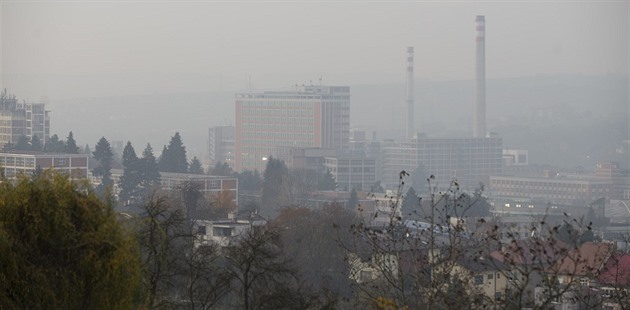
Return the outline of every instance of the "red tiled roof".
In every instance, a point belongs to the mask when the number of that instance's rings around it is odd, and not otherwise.
[[[602,284],[617,286],[615,285],[625,286],[630,284],[630,254],[626,253],[621,253],[619,252],[612,255],[607,261],[601,271],[601,273],[598,278],[598,282]]]
[[[562,257],[551,266],[548,268],[548,272],[561,275],[592,276],[590,277],[597,276],[615,248],[614,244],[610,243],[592,242],[586,242],[576,249],[571,250],[568,254]]]

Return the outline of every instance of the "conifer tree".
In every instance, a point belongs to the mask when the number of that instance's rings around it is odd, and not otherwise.
[[[137,195],[137,194],[141,180],[141,175],[140,162],[131,143],[129,140],[123,151],[122,159],[123,163],[124,171],[119,181],[120,189],[119,197],[121,201],[125,201]]]
[[[179,132],[176,132],[174,136],[170,139],[169,145],[164,148],[161,156],[159,165],[160,167],[160,171],[166,172],[185,173],[188,171],[188,164],[186,156],[186,150],[181,138]]]
[[[351,194],[347,202],[346,208],[349,210],[354,210],[358,207],[359,203],[358,195],[355,189],[353,188],[351,192]]]
[[[194,174],[204,174],[204,171],[201,163],[199,159],[195,156],[191,161],[190,165],[189,166],[189,173]]]
[[[101,184],[97,187],[97,191],[102,195],[104,194],[106,189],[112,184],[111,174],[111,170],[113,159],[113,153],[111,149],[110,143],[103,136],[95,146],[95,151],[91,154],[93,154],[93,158],[99,162],[99,165],[92,170],[94,176],[101,178]]]
[[[44,147],[44,151],[50,153],[63,153],[65,150],[65,145],[64,141],[60,140],[57,134],[53,134],[45,145]]]
[[[31,150],[33,151],[40,152],[42,151],[44,146],[43,146],[42,142],[37,135],[35,135],[32,137],[31,144]]]
[[[140,187],[141,191],[145,194],[155,186],[159,185],[160,179],[161,178],[157,161],[153,153],[153,149],[148,142],[147,145],[143,152],[142,157],[140,160],[140,169],[141,173],[140,180]]]
[[[77,154],[79,153],[79,149],[76,144],[76,141],[74,140],[72,131],[70,131],[68,137],[66,138],[65,149],[64,147],[65,153],[73,154]]]

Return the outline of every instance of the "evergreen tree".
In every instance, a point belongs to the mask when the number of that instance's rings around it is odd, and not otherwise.
[[[190,165],[189,166],[189,173],[194,174],[204,174],[204,171],[201,163],[199,159],[195,156],[191,161]]]
[[[68,137],[67,137],[64,150],[65,150],[65,153],[73,154],[77,154],[79,153],[79,149],[76,144],[76,141],[74,140],[72,131],[70,131]]]
[[[351,194],[347,202],[346,208],[349,210],[353,211],[356,210],[359,204],[358,194],[357,193],[355,189],[353,188],[351,192]]]
[[[130,141],[128,142],[124,148],[122,158],[124,170],[119,182],[120,190],[119,197],[121,201],[126,201],[137,195],[141,179],[141,175],[140,162]]]
[[[160,178],[161,178],[158,165],[151,146],[148,142],[147,145],[143,152],[142,157],[140,160],[140,169],[141,173],[140,180],[140,189],[144,195],[145,194],[160,183]]]
[[[326,172],[322,174],[322,175],[319,180],[318,185],[318,190],[325,191],[331,191],[336,189],[337,185],[334,177],[331,173],[329,169],[326,169]]]
[[[413,187],[410,187],[407,192],[403,199],[401,207],[402,217],[405,219],[412,219],[416,220],[420,218],[419,214],[420,206],[420,200],[416,192]]]
[[[5,144],[4,145],[2,149],[3,152],[11,152],[15,150],[15,145],[13,143],[9,142]]]
[[[181,138],[179,132],[176,132],[174,136],[170,139],[169,145],[164,147],[159,163],[160,171],[165,172],[186,173],[188,170],[188,164],[186,156],[186,150]]]
[[[101,184],[96,188],[99,194],[103,195],[108,187],[112,185],[111,173],[111,169],[113,161],[113,153],[110,144],[103,136],[95,146],[95,151],[91,154],[93,154],[93,158],[99,162],[99,165],[92,170],[93,176],[101,178]]]
[[[263,179],[261,201],[261,213],[263,216],[272,217],[280,207],[288,206],[290,202],[289,191],[289,172],[284,162],[284,161],[270,157],[267,162],[265,171],[263,175]]]
[[[50,153],[63,153],[65,150],[65,143],[59,139],[58,135],[57,134],[53,134],[45,145],[44,147],[44,151]]]
[[[15,150],[22,151],[27,151],[31,150],[30,138],[25,135],[21,135],[15,145]]]
[[[217,162],[214,167],[210,173],[211,175],[222,176],[230,176],[234,173],[232,169],[227,163],[223,162]]]
[[[31,142],[31,150],[33,151],[40,152],[42,151],[44,146],[43,146],[42,142],[37,135],[34,135]]]
[[[423,164],[421,162],[414,170],[410,175],[411,186],[415,187],[418,191],[416,192],[421,194],[423,193],[425,194],[429,192],[429,185],[427,180],[431,176],[427,172]]]
[[[86,154],[90,155],[92,153],[90,148],[89,145],[90,144],[86,144],[83,150],[83,153]]]
[[[238,179],[239,190],[260,191],[261,187],[262,179],[258,170],[250,171],[252,170],[245,170],[239,174],[235,174]]]

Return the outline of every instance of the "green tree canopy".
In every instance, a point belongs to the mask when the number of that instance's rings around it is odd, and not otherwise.
[[[154,155],[151,145],[148,142],[147,145],[143,152],[142,157],[140,160],[140,184],[141,192],[145,194],[159,184],[161,176],[159,170],[158,164]]]
[[[264,216],[273,216],[280,207],[288,206],[290,203],[289,172],[283,160],[270,157],[267,162],[265,171],[263,175],[263,179],[261,200],[262,204],[261,209],[261,214]]]
[[[31,143],[31,149],[32,151],[41,152],[43,149],[43,144],[39,137],[36,135],[35,134],[32,138]]]
[[[201,163],[199,159],[195,156],[191,161],[191,162],[189,166],[189,170],[188,172],[192,174],[204,174],[204,171]]]
[[[217,162],[214,167],[210,173],[211,175],[222,176],[230,176],[234,173],[231,167],[225,162]]]
[[[245,170],[237,175],[239,187],[239,190],[259,191],[261,189],[262,179],[260,174],[257,169],[253,171],[249,170]]]
[[[113,159],[113,153],[111,149],[110,144],[103,136],[98,142],[95,147],[93,154],[94,159],[98,161],[99,165],[92,170],[94,176],[101,178],[101,184],[97,187],[97,191],[101,194],[105,194],[105,189],[112,184],[111,174],[111,170]]]
[[[23,151],[27,151],[31,150],[30,138],[29,137],[25,135],[21,135],[15,145],[15,150]]]
[[[159,162],[160,171],[165,172],[186,173],[188,170],[188,162],[186,156],[186,150],[181,138],[179,132],[176,132],[174,136],[170,139],[169,145],[164,148]]]
[[[77,184],[60,174],[50,170],[34,178],[20,177],[14,182],[3,180],[0,185],[0,262],[0,308],[11,309],[132,309],[137,300],[140,276],[139,254],[133,238],[116,220],[111,207],[104,204],[91,190],[87,183]]]
[[[416,192],[413,187],[410,187],[404,197],[402,201],[401,210],[403,219],[412,219],[417,220],[421,218],[420,215],[421,206],[420,205],[420,200]]]
[[[65,153],[73,154],[77,154],[79,153],[79,149],[76,144],[76,141],[74,140],[72,131],[70,131],[68,137],[66,138],[65,149]]]
[[[48,142],[46,143],[44,148],[45,152],[52,153],[63,153],[65,150],[65,145],[64,141],[60,140],[57,134],[53,134],[50,138]]]
[[[123,175],[121,177],[119,182],[120,188],[119,198],[121,201],[125,201],[137,195],[139,190],[139,186],[141,181],[141,173],[140,162],[132,145],[129,141],[123,150],[122,161],[124,169]]]

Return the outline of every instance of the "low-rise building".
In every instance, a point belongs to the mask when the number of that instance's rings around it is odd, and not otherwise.
[[[64,154],[62,153],[56,154],[36,153],[0,153],[0,168],[4,176],[11,179],[19,174],[32,174],[38,169],[53,169],[68,175],[71,179],[87,179],[89,170],[88,163],[88,154]]]

